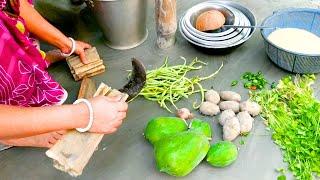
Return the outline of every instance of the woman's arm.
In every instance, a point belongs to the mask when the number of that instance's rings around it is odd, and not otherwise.
[[[58,48],[64,53],[69,53],[71,50],[72,43],[63,33],[53,26],[40,15],[27,1],[28,0],[20,0],[20,15],[25,21],[26,25],[30,32],[37,36],[38,38],[51,44]],[[79,41],[78,40],[76,44],[77,46],[75,53],[79,55],[82,61],[82,62],[86,63],[85,55],[84,53],[84,49],[90,48],[90,45],[86,43]]]
[[[83,103],[75,105],[67,105],[47,107],[20,107],[4,105],[0,105],[0,139],[6,139],[26,137],[54,131],[65,130],[84,127],[87,126],[89,118],[89,112],[88,107]],[[98,96],[90,100],[93,108],[94,118],[93,125],[89,131],[92,132],[108,134],[115,132],[119,128],[122,123],[122,120],[126,117],[126,113],[128,106],[126,102],[119,102],[119,98],[111,98],[102,96]]]
[[[84,104],[80,104],[76,105],[70,105],[47,107],[33,107],[29,108],[3,105],[0,105],[0,139],[13,138],[17,138],[31,136],[49,132],[54,131],[71,129],[86,126],[88,119],[88,112]]]

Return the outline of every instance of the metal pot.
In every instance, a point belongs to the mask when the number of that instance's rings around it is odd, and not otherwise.
[[[133,48],[141,44],[146,40],[148,33],[146,26],[147,4],[147,0],[94,0],[92,9],[103,32],[106,42],[105,40],[106,45],[112,48],[121,50]]]

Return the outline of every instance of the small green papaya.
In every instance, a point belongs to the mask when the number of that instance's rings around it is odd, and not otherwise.
[[[215,167],[225,167],[231,164],[237,159],[238,153],[237,147],[232,142],[228,141],[219,141],[211,146],[207,155],[207,159],[206,159],[209,164]]]
[[[212,132],[210,124],[206,122],[199,119],[193,119],[190,124],[189,129],[192,130],[197,131],[202,133],[210,139],[212,138]]]
[[[184,120],[176,117],[156,117],[158,118],[151,119],[148,123],[145,129],[144,134],[145,138],[152,144],[156,143],[155,142],[168,135],[174,134],[180,132],[185,131],[188,129],[187,125]]]
[[[185,131],[163,138],[157,142],[154,147],[154,151],[156,162],[157,167],[160,172],[164,172],[170,175],[175,176],[184,176],[190,173],[205,157],[210,147],[210,144],[207,137],[201,133],[194,131]]]

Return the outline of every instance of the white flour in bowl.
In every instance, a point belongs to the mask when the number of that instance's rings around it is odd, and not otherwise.
[[[268,40],[269,40],[277,46],[289,51],[292,51],[297,53],[308,54],[320,54],[320,37],[308,31],[302,29],[294,28],[281,28],[283,29],[278,29],[274,31],[268,36]]]

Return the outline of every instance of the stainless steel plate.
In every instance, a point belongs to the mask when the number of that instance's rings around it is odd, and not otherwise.
[[[235,28],[234,30],[232,27],[233,32],[229,33],[231,34],[227,34],[224,36],[209,36],[211,34],[216,34],[214,33],[204,33],[206,34],[210,34],[206,36],[204,36],[201,34],[196,33],[190,29],[188,29],[185,25],[185,24],[181,24],[182,28],[185,33],[185,34],[189,34],[195,38],[198,38],[202,40],[209,41],[222,41],[229,40],[233,38],[238,39],[236,38],[240,38],[236,36],[244,36],[247,34],[242,32],[245,31],[249,31],[252,29]],[[236,9],[234,9],[235,14],[241,21],[240,20],[240,25],[247,26],[251,25],[249,20],[248,19],[243,13]],[[182,20],[182,23],[186,21],[184,21]],[[190,38],[192,38],[191,36]]]
[[[195,29],[194,24],[195,20],[199,14],[203,12],[212,9],[224,10],[224,16],[228,15],[228,20],[226,24],[230,23],[242,25],[256,25],[256,21],[254,15],[246,8],[236,3],[228,1],[208,1],[196,5],[188,10],[183,17],[179,20],[179,29],[182,35],[186,40],[195,45],[206,48],[217,49],[223,49],[233,47],[241,44],[247,40],[251,37],[255,29],[241,28],[232,28],[221,30],[223,32],[211,33],[201,32]]]
[[[218,10],[223,13],[226,18],[226,24],[235,25],[240,25],[240,20],[238,16],[238,14],[234,14],[232,10],[228,7],[222,6],[224,5],[214,4],[208,4],[205,2],[194,6],[187,11],[183,17],[184,19],[184,23],[187,29],[189,29],[193,32],[200,35],[205,36],[217,37],[221,37],[231,33],[235,30],[230,28],[230,29],[222,31],[215,33],[208,33],[202,32],[196,29],[195,26],[195,22],[197,17],[202,13],[206,11],[214,9]]]

